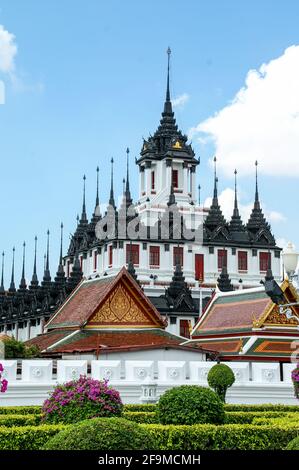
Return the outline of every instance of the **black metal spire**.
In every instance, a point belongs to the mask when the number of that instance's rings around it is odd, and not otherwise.
[[[249,220],[247,224],[247,229],[253,234],[257,234],[263,227],[268,233],[268,237],[269,241],[274,242],[273,236],[271,233],[270,226],[266,220],[262,211],[260,202],[259,198],[258,183],[258,163],[256,160],[255,165],[256,169],[255,170],[255,199],[254,204]]]
[[[19,289],[23,291],[26,290],[27,286],[25,276],[25,254],[26,244],[24,240],[23,247],[23,253],[22,270],[22,274],[21,281],[19,287]]]
[[[0,295],[5,293],[4,282],[4,260],[5,254],[3,250],[2,255],[2,267],[1,282],[0,291]]]
[[[198,204],[200,207],[201,201],[201,186],[199,183],[198,188]]]
[[[167,302],[170,306],[175,309],[179,309],[179,311],[194,311],[195,307],[192,297],[190,289],[185,281],[185,279],[180,262],[176,263],[176,264],[173,276],[168,288],[165,290],[165,295]]]
[[[72,269],[70,276],[67,281],[68,290],[72,291],[78,284],[81,280],[83,275],[81,267],[79,258],[78,251],[76,251],[74,258]]]
[[[82,212],[80,222],[82,224],[86,224],[87,222],[86,205],[85,197],[86,187],[86,177],[84,174],[83,179],[83,195]]]
[[[116,206],[115,205],[114,195],[113,182],[113,168],[114,160],[115,159],[111,158],[111,185],[110,192],[109,205],[111,206],[115,209]]]
[[[61,223],[60,228],[60,250],[59,263],[56,275],[55,280],[56,285],[60,285],[64,284],[65,280],[65,274],[63,264],[63,223]]]
[[[227,267],[225,262],[223,261],[222,269],[219,277],[217,280],[218,287],[220,291],[225,292],[233,291],[233,286],[232,286],[230,278],[227,271]]]
[[[209,210],[209,212],[205,221],[205,226],[209,228],[210,230],[214,230],[217,227],[226,225],[226,222],[222,213],[218,200],[218,183],[217,170],[216,163],[217,165],[217,160],[216,155],[213,160],[214,162],[214,190],[213,195],[212,204]]]
[[[101,217],[100,207],[99,198],[99,167],[97,167],[96,172],[97,172],[96,189],[96,196],[95,207],[92,219],[91,220],[91,225],[95,226],[95,225]]]
[[[130,151],[128,147],[126,150],[126,163],[127,167],[126,184],[125,196],[126,200],[126,206],[128,207],[132,204],[132,200],[130,191],[129,174],[129,155]]]
[[[166,103],[169,102],[170,102],[170,61],[171,51],[170,47],[168,47],[167,52],[168,59],[167,66],[167,80],[166,97]]]
[[[47,250],[45,264],[44,276],[43,277],[42,285],[45,287],[49,286],[49,285],[51,282],[51,276],[49,266],[49,240],[50,232],[48,229],[47,234]]]
[[[245,228],[243,224],[240,216],[238,207],[237,190],[237,171],[236,168],[234,172],[235,178],[235,191],[234,208],[232,217],[230,222],[229,229],[232,232],[240,232],[245,231]]]
[[[98,165],[96,170],[97,174],[97,179],[96,194],[96,207],[100,206],[99,205],[99,168]]]
[[[9,289],[10,294],[11,293],[15,293],[16,291],[14,279],[14,268],[15,252],[15,247],[13,247],[13,251],[12,264],[12,268],[11,281]]]
[[[31,281],[30,288],[31,289],[37,288],[39,283],[37,275],[37,236],[35,236],[35,239],[34,258],[33,273]]]

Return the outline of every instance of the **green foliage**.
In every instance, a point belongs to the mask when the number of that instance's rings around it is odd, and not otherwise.
[[[159,422],[158,418],[156,414],[157,413],[149,412],[144,412],[140,411],[136,412],[126,411],[122,414],[124,418],[130,421],[133,421],[140,424],[154,424]]]
[[[297,437],[291,440],[288,444],[286,448],[286,450],[299,450],[299,436],[297,436]]]
[[[225,404],[225,411],[242,411],[247,412],[268,411],[272,411],[293,412],[299,412],[299,405],[294,405],[272,404],[250,405],[242,404]]]
[[[155,412],[157,409],[157,405],[155,404],[125,404],[124,407],[124,411],[139,412]]]
[[[40,353],[39,349],[36,345],[29,346],[22,342],[17,340],[13,337],[3,340],[5,349],[5,359],[21,359],[21,358],[25,359],[39,357]]]
[[[0,450],[40,450],[45,444],[49,439],[59,432],[67,427],[63,425],[43,425],[41,426],[35,426],[13,427],[0,427]]]
[[[225,424],[250,424],[254,422],[255,418],[259,418],[264,419],[268,421],[269,418],[282,418],[286,416],[286,413],[278,411],[270,411],[262,412],[264,411],[249,412],[245,412],[240,411],[236,412],[225,412]]]
[[[147,429],[152,435],[156,443],[156,449],[163,450],[263,450],[281,450],[285,448],[291,439],[295,438],[298,434],[298,427],[290,425],[277,427],[267,426],[258,426],[247,424],[240,425],[236,424],[227,424],[219,426],[210,424],[205,424],[188,426],[184,425],[183,426],[151,424],[147,425],[143,424],[142,427]]]
[[[166,391],[160,398],[158,405],[157,415],[160,423],[165,424],[184,424],[207,423],[221,424],[224,420],[224,408],[222,402],[215,392],[207,388],[194,385],[182,385],[184,386],[175,387]]]
[[[286,413],[281,416],[273,417],[264,416],[258,417],[258,416],[254,418],[253,423],[253,424],[262,426],[266,425],[270,425],[274,427],[288,426],[291,425],[297,427],[299,427],[299,417],[298,413]]]
[[[14,414],[21,415],[36,414],[40,414],[41,412],[41,407],[39,406],[15,406],[17,407],[10,406],[0,407],[0,416],[3,415],[10,415]]]
[[[150,433],[139,425],[121,418],[96,418],[87,420],[72,426],[53,437],[44,447],[45,450],[139,450],[151,450],[155,448],[154,440]]]
[[[228,388],[232,386],[235,381],[235,377],[233,371],[228,365],[224,364],[215,364],[210,370],[207,378],[209,386],[215,391],[223,402],[225,402],[226,395]]]
[[[0,415],[0,427],[3,426],[7,427],[20,426],[32,425],[36,425],[40,424],[41,420],[41,415],[35,414],[30,414],[26,415],[22,414],[16,415],[18,414],[10,414],[12,415],[2,414],[4,415]]]

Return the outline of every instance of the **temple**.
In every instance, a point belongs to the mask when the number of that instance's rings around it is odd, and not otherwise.
[[[219,205],[218,192],[219,180],[217,172],[217,157],[214,158],[213,194],[211,208],[203,207],[197,195],[197,180],[200,176],[200,162],[186,136],[178,127],[172,105],[170,89],[170,49],[168,49],[166,93],[160,122],[154,134],[143,140],[139,158],[135,161],[139,176],[139,192],[137,200],[133,201],[130,183],[130,150],[126,148],[126,163],[123,193],[120,207],[116,206],[114,190],[114,160],[111,161],[109,204],[105,213],[101,213],[99,183],[101,178],[108,178],[96,169],[95,206],[89,219],[85,197],[86,178],[83,176],[83,191],[81,215],[78,219],[66,254],[63,253],[63,227],[61,227],[61,247],[56,276],[52,279],[49,268],[49,233],[43,278],[40,282],[37,277],[37,248],[36,244],[31,283],[26,280],[25,248],[24,244],[21,279],[18,289],[15,284],[14,251],[11,272],[11,280],[8,288],[4,284],[4,253],[2,259],[2,274],[0,290],[0,333],[14,335],[17,339],[28,340],[43,332],[46,323],[53,318],[63,303],[74,290],[82,279],[95,284],[117,276],[125,265],[143,290],[144,294],[167,323],[166,330],[170,333],[187,338],[204,311],[217,286],[223,292],[238,291],[257,288],[270,265],[275,279],[279,280],[281,275],[280,250],[262,211],[259,193],[257,161],[253,193],[255,193],[253,209],[248,222],[242,221],[238,206],[237,171],[235,171],[235,201],[231,220],[226,220]]]

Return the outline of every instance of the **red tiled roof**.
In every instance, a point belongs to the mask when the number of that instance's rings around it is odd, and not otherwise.
[[[36,346],[42,351],[48,348],[48,347],[72,333],[72,331],[68,330],[62,330],[58,331],[56,330],[45,334],[39,335],[34,338],[33,338],[26,342],[27,345],[34,345]]]
[[[221,352],[239,352],[241,344],[239,340],[229,340],[227,341],[218,341],[212,342],[214,341],[190,343],[203,348],[204,349]]]
[[[68,298],[58,311],[49,321],[47,325],[47,329],[66,327],[78,327],[84,325],[98,309],[100,305],[104,303],[109,294],[119,281],[124,281],[129,284],[131,289],[136,292],[146,312],[150,312],[156,323],[163,329],[166,325],[164,321],[158,311],[146,296],[140,287],[124,267],[120,271],[117,276],[113,277],[96,279],[91,281],[83,281],[73,293]]]

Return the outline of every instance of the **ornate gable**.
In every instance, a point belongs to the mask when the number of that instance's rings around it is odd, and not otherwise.
[[[288,327],[298,327],[298,321],[293,318],[287,318],[286,313],[279,313],[279,306],[272,302],[271,301],[259,319],[255,319],[253,322],[253,327],[257,328],[273,326]],[[294,303],[298,301],[298,297],[296,291],[292,285],[287,279],[282,283],[281,288],[284,293],[285,303]],[[299,317],[299,313],[298,306],[291,306],[292,316]]]
[[[120,278],[118,282],[111,289],[100,304],[87,323],[86,328],[91,327],[103,327],[126,328],[130,327],[149,328],[165,327],[164,322],[156,310],[140,293],[139,289],[137,290],[129,278]]]

